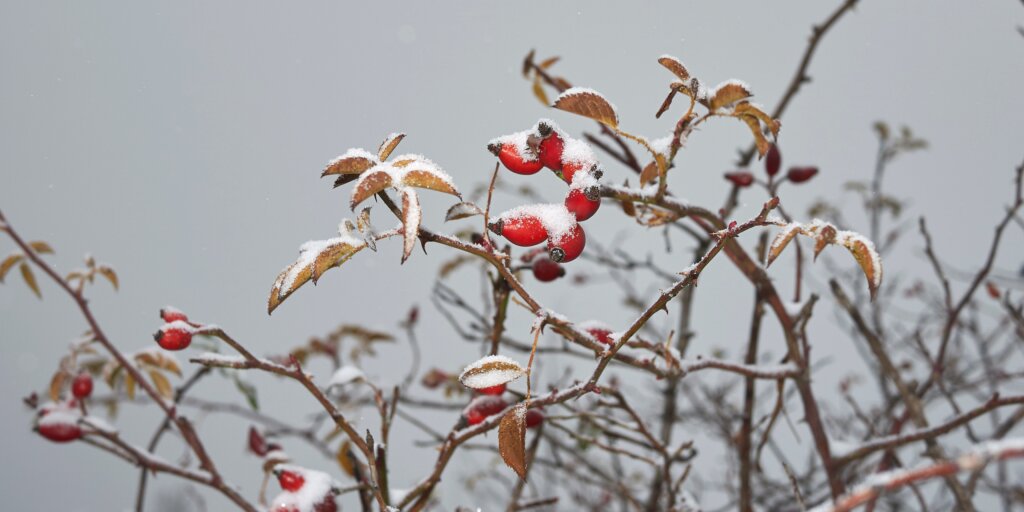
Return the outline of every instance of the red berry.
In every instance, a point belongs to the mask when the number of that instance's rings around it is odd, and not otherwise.
[[[527,428],[532,428],[536,426],[541,424],[544,420],[544,413],[537,409],[529,409],[526,413],[525,419],[525,423]]]
[[[263,435],[254,427],[250,427],[248,435],[248,441],[249,449],[255,454],[262,457],[266,455],[270,450]]]
[[[492,144],[489,148],[499,159],[504,166],[509,170],[515,173],[525,175],[531,175],[537,173],[543,166],[540,159],[534,157],[530,159],[524,156],[516,145],[507,141],[499,146]]]
[[[802,183],[807,181],[814,177],[818,172],[818,167],[793,167],[788,170],[787,175],[788,180],[794,183]]]
[[[301,489],[305,482],[305,478],[300,474],[294,471],[286,470],[282,470],[277,473],[278,480],[280,485],[283,490],[291,492],[296,492]]]
[[[772,144],[767,152],[765,156],[765,171],[770,176],[774,176],[779,172],[781,165],[781,154],[778,148],[775,144]]]
[[[602,178],[603,172],[596,163],[588,161],[570,161],[564,163],[560,172],[556,172],[566,183],[572,185],[574,178],[578,172],[583,171],[591,173],[597,179]]]
[[[743,188],[748,187],[754,183],[754,177],[750,172],[742,171],[737,171],[735,172],[729,172],[724,174],[725,179],[733,183],[733,185],[739,188]]]
[[[567,209],[575,215],[577,221],[584,221],[593,216],[601,205],[599,187],[593,186],[585,189],[571,189],[565,200],[565,205]]]
[[[548,258],[541,258],[539,257],[533,262],[532,271],[536,279],[542,282],[551,282],[565,275],[565,269],[558,263],[553,261]]]
[[[337,512],[339,509],[336,500],[332,494],[328,494],[323,500],[315,505],[314,506],[313,512]]]
[[[484,395],[501,396],[505,392],[506,388],[506,384],[501,384],[497,385],[483,388],[477,390],[480,394]]]
[[[547,231],[538,217],[531,215],[517,215],[504,219],[500,219],[492,223],[488,226],[491,231],[506,238],[510,242],[516,245],[527,247],[539,244],[547,238]]]
[[[91,375],[86,372],[82,372],[74,378],[71,389],[73,396],[78,399],[84,399],[90,396],[93,389],[93,381]]]
[[[154,334],[154,338],[161,347],[166,350],[173,351],[181,350],[186,348],[190,345],[192,338],[192,334],[191,330],[175,326],[165,326]]]
[[[579,224],[575,224],[572,229],[555,240],[549,239],[547,246],[549,252],[549,256],[554,262],[566,263],[575,259],[582,253],[586,242],[585,232]]]
[[[301,512],[298,507],[294,505],[284,504],[280,504],[275,507],[272,512]]]
[[[184,313],[172,307],[167,307],[160,310],[160,316],[166,323],[170,323],[179,320],[187,322],[188,318]]]
[[[558,171],[562,170],[562,157],[564,146],[564,141],[561,136],[547,125],[542,122],[539,127],[540,132],[543,137],[538,146],[538,157],[540,162],[546,167],[554,171]]]
[[[56,423],[51,423],[43,424],[38,427],[38,432],[45,438],[53,442],[64,443],[76,440],[80,438],[82,433],[81,429],[77,424],[69,423]]]
[[[593,327],[585,330],[599,342],[608,345],[613,345],[614,341],[611,335],[612,334],[610,330],[602,328]]]
[[[463,414],[469,425],[475,425],[481,423],[488,417],[502,411],[507,407],[507,403],[499,396],[487,395],[483,395],[476,398],[464,409]]]

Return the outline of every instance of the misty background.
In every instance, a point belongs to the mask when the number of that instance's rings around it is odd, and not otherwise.
[[[277,273],[294,259],[301,242],[331,237],[348,211],[348,187],[336,190],[318,175],[327,161],[351,147],[374,149],[390,131],[408,134],[398,151],[422,153],[445,168],[464,192],[489,178],[495,159],[484,147],[491,137],[528,128],[540,117],[551,117],[577,137],[593,123],[539,105],[519,71],[528,50],[563,57],[554,69],[575,84],[600,90],[617,105],[623,128],[655,138],[671,130],[674,115],[653,119],[672,76],[655,62],[663,52],[678,56],[706,84],[737,77],[752,85],[756,101],[772,110],[795,70],[811,30],[839,1],[795,2],[549,2],[297,3],[0,2],[0,208],[25,238],[47,240],[58,254],[46,258],[64,272],[81,265],[85,252],[115,267],[122,281],[119,293],[102,283],[88,289],[91,304],[109,337],[126,352],[152,346],[158,309],[171,303],[199,322],[217,323],[258,354],[279,354],[346,321],[393,332],[399,341],[365,362],[364,371],[385,388],[398,383],[409,366],[408,348],[396,325],[415,303],[422,308],[418,336],[424,351],[423,366],[457,370],[480,355],[478,346],[463,342],[429,303],[437,267],[455,254],[435,244],[400,266],[400,243],[387,241],[294,294],[270,317],[265,299]],[[896,160],[885,179],[888,192],[909,201],[903,221],[927,215],[941,258],[954,269],[973,272],[984,258],[994,225],[1011,196],[1012,171],[1024,155],[1024,66],[1024,7],[1013,1],[976,2],[864,0],[825,37],[809,70],[812,78],[781,119],[783,165],[818,165],[822,173],[809,184],[782,190],[783,205],[798,218],[819,197],[857,213],[859,200],[840,189],[846,181],[870,179],[877,147],[871,124],[878,119],[911,126],[931,147]],[[22,397],[46,387],[60,356],[86,326],[70,299],[42,279],[43,302],[36,299],[14,272],[0,288],[0,493],[10,510],[127,511],[134,503],[138,469],[84,444],[56,445],[35,436]],[[717,209],[729,187],[720,174],[733,168],[737,149],[750,145],[749,131],[737,121],[711,121],[691,138],[672,172],[672,192],[697,204]],[[702,276],[695,312],[697,336],[689,356],[724,349],[729,357],[740,353],[753,291],[723,257]],[[258,459],[244,453],[247,422],[229,416],[188,411],[225,476],[254,499],[262,476]],[[622,306],[612,285],[600,282],[585,288],[528,284],[542,302],[578,321],[597,317],[620,329],[635,316]],[[811,323],[816,357],[828,366],[815,377],[823,389],[862,367],[850,340],[837,327],[827,299]],[[586,225],[591,243],[621,244],[638,257],[663,251],[662,231],[646,231],[621,220],[609,203]],[[410,445],[425,436],[399,420],[392,441],[392,487],[410,488],[430,469],[435,451]],[[317,408],[293,383],[253,373],[263,411],[299,424]],[[459,480],[500,463],[490,454],[457,455],[438,493],[445,510],[475,503]],[[912,231],[885,263],[887,279],[927,274],[919,237]],[[160,418],[153,407],[125,406],[115,423],[134,444],[146,444]],[[192,510],[185,484],[164,474],[151,481],[152,510]],[[1019,229],[1011,227],[996,265],[1000,285],[1018,289],[1023,245]],[[424,191],[424,226],[453,233],[476,223],[441,224],[451,198]],[[530,178],[501,173],[506,184],[534,186],[551,201],[561,201],[564,187],[546,173]],[[296,442],[284,443],[295,462],[345,478],[336,465]],[[245,403],[229,381],[208,377],[193,393],[214,399]],[[662,260],[670,270],[688,266],[690,241],[676,236],[674,253]],[[478,273],[459,272],[451,284],[468,298],[479,297]],[[530,317],[516,309],[509,323],[510,335],[527,338]],[[735,218],[754,216],[765,197],[749,191]],[[616,184],[632,174],[605,157],[606,181]],[[180,441],[168,435],[159,453],[172,461],[182,456]],[[437,429],[448,429],[457,412],[423,413]],[[476,490],[481,503],[503,503],[499,486]],[[781,335],[767,332],[766,351],[782,355]],[[208,510],[225,510],[228,502],[203,490]],[[847,214],[852,229],[868,230],[864,216]],[[523,201],[498,194],[496,212]],[[814,282],[827,282],[827,269],[808,266]],[[387,228],[394,221],[376,206],[375,224]],[[368,408],[359,428],[376,428],[375,413]],[[570,274],[595,268],[581,261],[568,266]],[[646,297],[658,291],[654,282],[637,284]],[[321,380],[329,378],[327,365],[311,366]],[[836,262],[852,269],[853,260],[837,254]],[[634,393],[655,391],[641,380]],[[439,397],[415,386],[416,397]],[[0,237],[0,255],[14,248]],[[177,354],[183,365],[197,349]],[[582,365],[573,377],[590,375]]]

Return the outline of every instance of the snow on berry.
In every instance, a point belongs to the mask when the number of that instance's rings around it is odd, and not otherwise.
[[[481,423],[488,417],[501,412],[509,405],[501,396],[487,395],[482,395],[475,398],[463,409],[462,414],[466,419],[469,425],[475,425]]]
[[[59,443],[66,443],[77,439],[81,437],[82,432],[79,422],[81,415],[80,411],[68,405],[54,404],[49,404],[41,409],[41,416],[36,425],[39,434],[51,441]]]
[[[283,488],[287,482],[288,488],[294,488],[297,490],[285,490],[272,500],[271,511],[321,512],[336,511],[335,489],[340,486],[326,473],[287,464],[278,464],[274,470],[277,475],[289,475],[286,482],[279,476],[279,481]]]
[[[178,320],[188,321],[187,315],[180,310],[172,306],[166,306],[159,311],[159,313],[161,318],[166,322],[172,322]]]
[[[492,355],[480,359],[466,367],[458,378],[462,384],[468,387],[479,390],[505,384],[519,378],[525,373],[525,369],[517,362],[505,356],[499,355]]]
[[[507,223],[519,218],[532,216],[539,220],[547,232],[547,236],[552,239],[558,240],[570,233],[577,224],[575,217],[563,204],[535,204],[519,206],[501,214],[498,218]]]

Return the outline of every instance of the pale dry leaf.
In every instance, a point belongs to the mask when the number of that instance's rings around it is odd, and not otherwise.
[[[798,223],[790,223],[783,227],[773,240],[769,247],[766,267],[771,265],[782,252],[789,243],[800,231],[803,227]]]
[[[752,95],[747,85],[741,82],[734,80],[730,80],[716,86],[714,93],[710,100],[709,108],[713,110],[729,105],[749,97]]]
[[[462,219],[478,215],[483,215],[484,213],[478,206],[471,202],[460,202],[449,208],[446,214],[445,221],[450,221]]]
[[[102,265],[96,268],[98,273],[99,273],[107,279],[115,290],[119,290],[119,282],[118,277],[115,271],[109,266]]]
[[[54,250],[52,248],[47,242],[43,241],[31,241],[27,243],[32,249],[32,250],[38,254],[54,254]]]
[[[173,397],[173,388],[167,378],[163,374],[156,370],[152,370],[148,372],[153,383],[158,393],[163,397],[169,399]]]
[[[402,192],[402,203],[403,241],[403,253],[401,261],[404,263],[409,257],[413,249],[418,238],[420,224],[422,217],[422,213],[417,193],[411,189],[404,189]]]
[[[684,65],[675,57],[667,55],[663,55],[658,60],[659,63],[677,76],[680,80],[685,81],[689,79],[690,75]]]
[[[402,178],[402,185],[432,190],[449,194],[454,195],[461,198],[461,195],[447,176],[438,173],[428,169],[412,169],[403,173]]]
[[[35,276],[27,262],[22,262],[19,267],[24,281],[29,288],[34,292],[37,297],[41,298],[41,292]]]
[[[594,90],[576,87],[568,89],[557,98],[552,106],[556,108],[592,119],[613,128],[617,128],[619,122],[617,113],[613,105],[602,95]]]
[[[498,436],[499,452],[503,460],[521,479],[526,480],[527,469],[525,436],[526,428],[525,420],[526,412],[525,403],[519,403],[510,411],[503,416],[500,422]]]
[[[480,359],[465,368],[459,378],[460,382],[467,387],[474,389],[481,389],[505,384],[519,378],[525,373],[525,369],[517,362],[505,356],[497,355],[492,355]]]
[[[4,259],[0,264],[0,283],[3,282],[6,275],[16,264],[20,262],[24,259],[24,255],[20,254],[11,254]]]
[[[392,133],[383,141],[378,150],[378,159],[382,161],[386,160],[398,145],[405,137],[405,133]]]

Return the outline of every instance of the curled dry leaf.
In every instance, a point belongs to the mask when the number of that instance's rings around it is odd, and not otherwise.
[[[362,175],[353,190],[351,195],[350,206],[352,210],[360,203],[369,197],[386,189],[394,185],[391,174],[383,170],[378,170]]]
[[[478,215],[483,215],[484,213],[478,206],[471,202],[461,202],[450,207],[446,214],[445,221],[450,221],[462,219]]]
[[[352,477],[355,477],[355,468],[351,451],[351,442],[347,440],[341,443],[336,453],[336,459],[339,465],[345,473]]]
[[[523,77],[527,77],[534,64],[533,61],[535,54],[535,49],[531,49],[524,59],[522,66],[522,73]]]
[[[740,81],[736,80],[729,80],[718,85],[715,89],[709,101],[709,108],[713,110],[730,105],[736,102],[750,97],[752,94],[747,85]]]
[[[373,167],[379,162],[375,156],[367,151],[359,148],[354,148],[347,151],[327,164],[321,176],[334,175],[359,175]]]
[[[535,96],[542,104],[546,106],[550,104],[549,98],[544,90],[539,73],[535,73],[533,82],[532,87],[532,91]]]
[[[97,268],[97,272],[106,278],[111,284],[114,289],[117,290],[119,289],[119,280],[117,275],[115,271],[109,266],[102,265]]]
[[[575,87],[565,91],[557,98],[552,106],[556,108],[592,119],[613,128],[618,128],[618,115],[613,105],[601,94],[591,89]]]
[[[751,116],[755,118],[761,123],[768,128],[773,137],[777,137],[782,124],[777,119],[773,119],[766,113],[758,107],[751,103],[746,101],[741,101],[734,106],[733,110],[735,114],[745,116]]]
[[[826,246],[835,242],[837,231],[832,225],[828,225],[820,229],[816,237],[816,238],[813,256],[814,261]]]
[[[24,255],[18,253],[8,255],[0,264],[0,283],[3,282],[6,275],[13,267],[24,259]]]
[[[411,189],[402,189],[402,198],[403,246],[402,262],[404,263],[410,256],[413,249],[418,238],[419,230],[422,217],[422,212],[417,193]]]
[[[503,460],[521,479],[525,480],[527,467],[525,439],[526,423],[526,403],[519,403],[510,411],[503,416],[500,422],[498,435],[499,451]]]
[[[405,137],[405,133],[392,133],[386,137],[379,147],[378,152],[378,158],[381,162],[387,159],[398,145]]]
[[[52,248],[47,242],[43,241],[31,241],[27,243],[32,249],[35,252],[39,254],[54,254],[54,250]]]
[[[158,392],[163,397],[169,399],[173,397],[173,388],[167,378],[163,374],[156,370],[149,371],[150,378]]]
[[[658,60],[659,63],[673,73],[681,80],[684,82],[690,78],[688,71],[678,58],[668,55],[662,55]]]
[[[60,401],[62,391],[69,377],[66,371],[60,369],[52,376],[48,392],[51,401],[56,402]]]
[[[883,272],[880,258],[872,242],[858,234],[850,234],[842,238],[842,243],[852,254],[864,273],[868,283],[870,295],[872,300],[876,297],[877,293],[882,281]]]
[[[41,298],[41,292],[35,276],[27,262],[22,262],[19,267],[23,279],[28,287],[34,292],[37,297]]]
[[[658,161],[650,161],[643,169],[640,175],[640,184],[643,186],[656,180],[659,175]]]
[[[403,185],[408,186],[427,189],[450,194],[457,196],[461,198],[461,194],[457,190],[449,177],[440,173],[427,169],[411,169],[403,173],[401,181]]]
[[[268,299],[268,314],[296,290],[315,276],[318,280],[326,270],[340,265],[367,246],[365,242],[355,238],[351,234],[344,233],[338,237],[326,240],[312,241],[301,246],[299,258],[280,273],[275,281]]]
[[[178,363],[174,357],[163,351],[151,350],[145,350],[135,354],[134,359],[140,364],[162,369],[181,377],[182,375],[180,367]]]
[[[755,140],[755,144],[759,154],[759,157],[763,157],[767,152],[771,145],[765,137],[762,131],[761,125],[757,118],[749,115],[738,115],[737,117],[748,126]]]
[[[817,220],[809,224],[791,223],[784,226],[773,240],[768,250],[767,267],[777,258],[789,243],[798,233],[815,239],[815,247],[814,254],[815,258],[827,245],[841,245],[849,250],[861,268],[868,282],[869,291],[872,299],[874,299],[881,284],[883,275],[881,259],[873,243],[862,235],[851,231],[840,231],[830,224]]]
[[[517,379],[525,373],[525,369],[517,362],[505,356],[497,355],[491,355],[483,358],[467,366],[459,377],[460,382],[467,387],[474,389],[481,389],[505,384]]]

